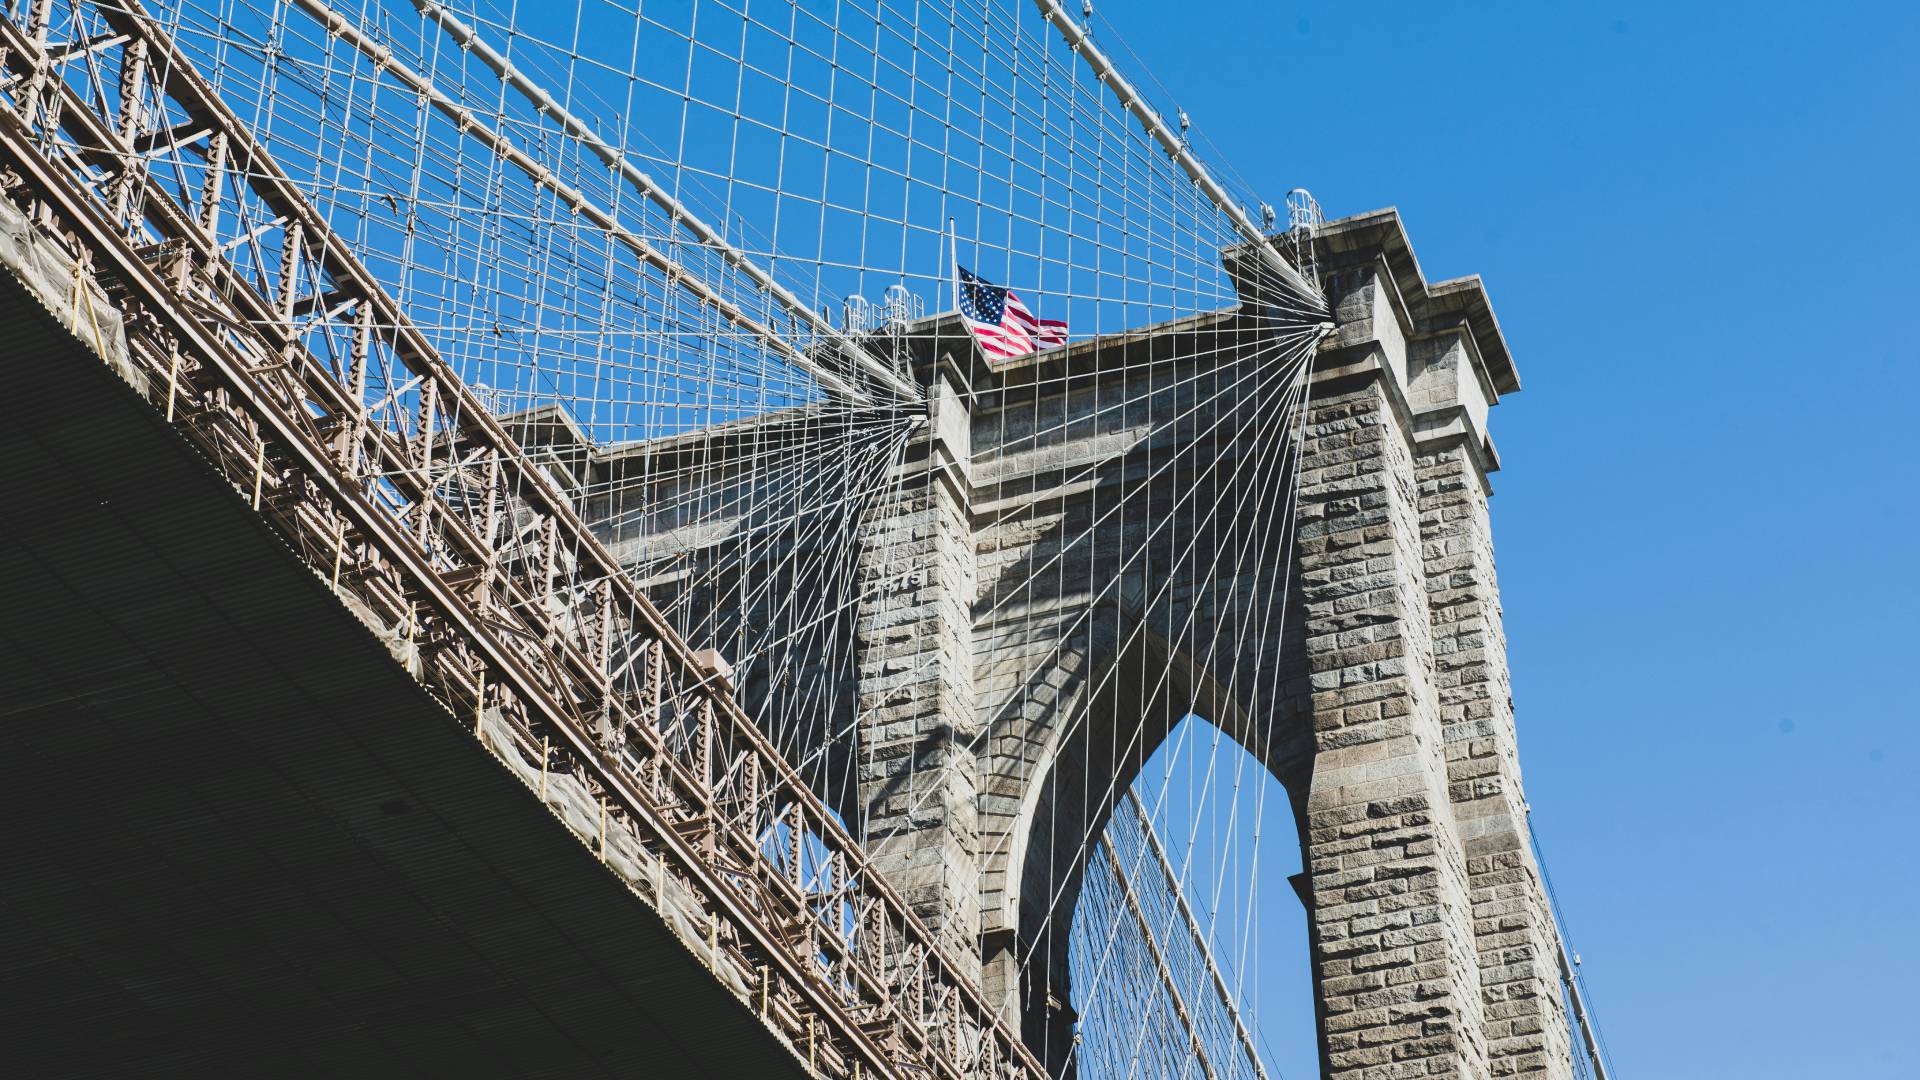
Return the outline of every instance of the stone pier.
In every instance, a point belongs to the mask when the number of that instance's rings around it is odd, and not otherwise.
[[[862,506],[857,552],[810,551],[807,560],[851,560],[861,599],[850,633],[851,673],[821,707],[851,720],[848,745],[818,748],[836,763],[832,797],[903,894],[969,961],[1048,1066],[1064,1074],[1075,1022],[1067,946],[1086,845],[1164,738],[1189,712],[1204,716],[1252,752],[1287,789],[1298,825],[1324,1075],[1331,1078],[1572,1077],[1550,915],[1528,837],[1487,501],[1499,460],[1488,432],[1489,409],[1520,383],[1480,280],[1427,281],[1393,210],[1328,223],[1314,243],[1335,321],[1308,376],[1291,367],[1258,298],[991,368],[951,315],[914,327],[909,362],[933,402]],[[618,550],[641,550],[662,588],[660,538],[678,526],[646,516],[655,488],[608,481],[643,455],[691,453],[691,445],[620,448],[585,465]],[[696,568],[734,541],[710,521],[682,539],[687,587],[714,588]],[[698,483],[727,487],[726,440],[704,440]],[[779,704],[747,685],[749,706]],[[770,431],[802,422],[791,416],[761,422]],[[728,635],[760,618],[741,611]]]

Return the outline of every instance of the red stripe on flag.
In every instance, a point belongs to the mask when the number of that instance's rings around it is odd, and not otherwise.
[[[1022,334],[981,323],[971,323],[971,327],[982,349],[990,358],[1007,359],[1026,355],[1034,351],[1031,341]]]
[[[993,357],[1008,358],[1025,355],[1033,351],[1031,343],[1023,336],[1016,336],[1004,333],[999,329],[983,324],[971,324],[975,336],[983,351]]]

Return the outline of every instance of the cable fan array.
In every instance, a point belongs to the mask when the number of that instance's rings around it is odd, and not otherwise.
[[[1152,977],[1158,964],[1113,968],[1117,941],[1133,941],[1135,958],[1148,930],[1168,940],[1163,921],[1113,905],[1100,843],[1122,853],[1127,794],[1158,752],[1198,757],[1215,783],[1196,801],[1156,802],[1156,810],[1178,805],[1189,817],[1166,819],[1175,849],[1193,851],[1207,801],[1247,786],[1265,796],[1278,786],[1244,772],[1247,761],[1271,770],[1300,751],[1296,735],[1280,722],[1292,691],[1288,599],[1298,445],[1315,329],[1279,330],[1258,314],[1219,319],[1179,334],[1165,357],[1129,364],[1092,387],[998,410],[995,436],[974,463],[994,516],[984,529],[981,598],[974,612],[982,700],[983,865],[1002,874],[1018,904],[1021,940],[1012,957],[1027,992],[1027,1029],[1057,1069],[1095,1052],[1094,1031],[1134,1039],[1141,1029],[1109,1010],[1125,999],[1146,1009],[1170,1007],[1179,978]],[[1201,925],[1238,957],[1258,934],[1260,906],[1250,900],[1235,909],[1238,926]],[[1218,745],[1173,735],[1196,714],[1249,752],[1222,767]],[[1151,1057],[1128,1052],[1097,1075],[1156,1075]],[[1226,866],[1208,851],[1184,872],[1208,877]],[[1180,1057],[1192,1053],[1184,1038],[1161,1050]],[[995,796],[1000,791],[1032,793],[1016,805]],[[1238,999],[1237,973],[1222,981]]]
[[[647,0],[534,4],[484,0],[185,0],[160,12],[162,24],[446,359],[541,464],[682,636],[719,654],[715,669],[855,834],[937,827],[953,813],[951,777],[891,748],[932,738],[975,763],[980,864],[1018,933],[985,963],[1044,1061],[1084,1076],[1262,1076],[1244,958],[1259,916],[1250,894],[1226,926],[1182,900],[1189,878],[1222,870],[1195,849],[1193,827],[1128,793],[1154,752],[1211,753],[1168,736],[1198,714],[1268,767],[1280,760],[1295,451],[1324,310],[1316,289],[1270,246],[1245,206],[1197,165],[1186,131],[1159,122],[1079,23],[1055,5],[973,0]],[[1014,289],[1037,314],[1068,323],[1070,344],[1008,365],[962,364],[963,446],[955,466],[971,490],[958,524],[929,524],[929,399],[944,355],[973,352],[952,316],[956,264]],[[877,732],[902,715],[891,692],[953,663],[951,642],[914,629],[921,609],[900,600],[902,576],[937,572],[923,554],[934,527],[958,529],[970,569],[954,590],[972,666],[965,712],[944,731]],[[876,688],[873,627],[890,618],[899,630]],[[449,489],[485,462],[446,461]],[[393,376],[391,407],[413,408],[410,385]]]

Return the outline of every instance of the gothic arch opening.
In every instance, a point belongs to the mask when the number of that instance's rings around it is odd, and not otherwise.
[[[1197,1032],[1214,1076],[1255,1078],[1255,1056],[1271,1075],[1312,1075],[1318,1072],[1307,918],[1289,879],[1302,868],[1289,795],[1259,759],[1207,719],[1189,713],[1149,757],[1107,821],[1083,880],[1068,932],[1069,1004],[1077,1019],[1074,1073],[1083,1080],[1110,1077],[1205,1076],[1189,1040]]]
[[[996,722],[994,750],[982,767],[986,794],[1017,793],[1021,804],[1000,836],[983,829],[987,979],[1019,1014],[1024,1038],[1055,1076],[1090,1075],[1077,1073],[1084,1024],[1102,1019],[1088,1005],[1154,989],[1131,976],[1119,982],[1073,957],[1090,887],[1113,923],[1112,851],[1141,863],[1145,849],[1137,822],[1150,820],[1172,840],[1164,852],[1176,881],[1203,871],[1209,876],[1208,911],[1194,913],[1202,935],[1233,937],[1236,958],[1245,959],[1240,927],[1259,925],[1260,938],[1288,938],[1308,1032],[1313,1014],[1305,976],[1307,934],[1302,910],[1285,878],[1301,866],[1295,807],[1305,788],[1281,783],[1282,777],[1304,778],[1306,735],[1279,694],[1243,695],[1211,675],[1217,666],[1197,664],[1142,622],[1118,610],[1108,619],[1092,619],[1032,682],[1033,710],[1007,708]],[[1186,769],[1201,763],[1213,780],[1195,787]],[[1096,844],[1119,829],[1127,846]],[[1138,917],[1129,914],[1128,940],[1139,942]],[[1267,919],[1277,909],[1290,921],[1283,928]],[[1240,898],[1223,909],[1221,888]],[[1196,713],[1232,718],[1216,726]],[[1236,973],[1233,995],[1248,989]],[[1081,974],[1090,970],[1095,981],[1082,987]],[[1195,935],[1183,924],[1179,931],[1191,944]],[[1126,871],[1140,879],[1144,866],[1130,866]],[[1173,895],[1163,880],[1157,896]],[[1137,795],[1147,813],[1132,810]]]

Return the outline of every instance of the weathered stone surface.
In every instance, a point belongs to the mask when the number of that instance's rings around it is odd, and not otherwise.
[[[1060,1066],[1072,1038],[1066,945],[1087,836],[1099,835],[1115,800],[1181,717],[1197,711],[1247,747],[1288,790],[1300,831],[1324,1074],[1331,1078],[1572,1076],[1553,927],[1530,852],[1486,499],[1498,459],[1486,432],[1490,406],[1519,382],[1477,278],[1429,285],[1391,211],[1334,222],[1316,240],[1336,318],[1308,385],[1289,385],[1249,310],[1202,315],[989,371],[952,327],[934,321],[919,367],[935,401],[861,521],[854,676],[841,692],[858,734],[845,764],[843,811],[895,885],[955,951],[978,961],[981,981],[1050,1064]],[[652,520],[609,507],[625,551],[728,543],[711,521]],[[1302,393],[1305,407],[1294,429],[1275,422]],[[728,484],[721,465],[698,482]]]

